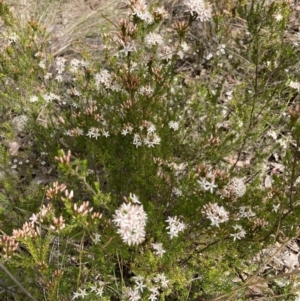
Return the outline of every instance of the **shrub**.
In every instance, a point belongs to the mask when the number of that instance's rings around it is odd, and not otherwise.
[[[293,274],[268,277],[264,275],[265,267],[283,246],[298,235],[297,219],[299,211],[298,188],[299,109],[294,100],[299,89],[296,46],[285,41],[285,29],[291,12],[287,2],[266,3],[259,1],[239,2],[230,12],[232,1],[228,1],[225,10],[216,3],[188,0],[172,8],[174,16],[158,3],[133,0],[128,2],[128,17],[110,21],[101,27],[102,56],[95,61],[86,47],[73,57],[55,56],[50,51],[51,36],[36,22],[30,20],[21,31],[6,4],[0,2],[0,11],[6,30],[0,55],[1,86],[3,90],[1,164],[4,170],[0,198],[2,206],[1,225],[4,230],[0,242],[2,250],[1,269],[10,278],[2,282],[9,296],[25,294],[31,300],[94,300],[98,298],[105,300],[239,300],[250,298],[249,287],[258,285],[258,277],[263,275],[261,282],[267,283]],[[295,286],[291,282],[283,289],[260,287],[260,294],[293,297]],[[277,242],[282,244],[273,254],[264,251]],[[294,267],[293,256],[284,257],[292,271]]]

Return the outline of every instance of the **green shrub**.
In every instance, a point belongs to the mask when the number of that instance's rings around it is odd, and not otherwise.
[[[6,280],[1,285],[6,288],[7,300],[24,295],[33,300],[122,300],[242,300],[249,297],[249,291],[276,253],[259,262],[255,259],[262,251],[278,242],[285,243],[298,236],[299,203],[297,199],[299,168],[299,109],[294,99],[299,89],[296,47],[284,40],[285,29],[291,12],[287,3],[278,1],[270,4],[255,0],[245,3],[228,1],[225,10],[216,3],[189,0],[172,7],[173,15],[153,1],[149,6],[138,0],[128,2],[129,16],[101,27],[102,55],[95,60],[85,45],[74,57],[52,56],[50,51],[51,36],[36,22],[30,20],[25,28],[20,27],[4,3],[0,2],[0,10],[5,28],[0,60],[2,135],[1,166],[5,172],[1,175],[0,214],[2,233],[0,244],[2,250],[1,267]],[[290,283],[283,289],[278,289],[271,286],[261,294],[292,299],[296,285]],[[265,283],[290,274],[263,278]],[[277,162],[271,170],[271,160]],[[244,281],[235,281],[238,275]],[[242,273],[249,273],[244,280]]]

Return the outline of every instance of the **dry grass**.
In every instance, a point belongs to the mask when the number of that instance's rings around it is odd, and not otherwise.
[[[126,13],[120,6],[121,1],[117,0],[71,0],[67,1],[63,0],[46,0],[42,1],[38,0],[7,0],[12,12],[19,19],[21,27],[25,26],[28,20],[36,20],[41,26],[45,27],[50,34],[50,39],[51,43],[50,50],[54,56],[62,55],[72,50],[72,45],[77,41],[81,41],[84,43],[93,43],[95,47],[100,41],[99,28],[107,22],[106,18],[114,19]]]

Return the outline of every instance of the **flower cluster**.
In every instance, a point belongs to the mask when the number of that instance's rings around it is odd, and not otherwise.
[[[166,222],[170,225],[166,228],[169,229],[168,235],[169,233],[171,240],[173,237],[177,237],[179,232],[182,232],[186,227],[187,226],[176,217],[178,216],[171,217],[170,215],[166,221]]]
[[[246,191],[246,187],[244,183],[243,179],[235,177],[230,181],[230,182],[227,188],[228,188],[228,190],[232,192],[235,197],[238,198],[242,197],[245,193]]]
[[[140,134],[136,133],[134,134],[133,143],[136,147],[142,146],[143,144],[148,146],[149,147],[153,147],[160,144],[161,138],[155,133],[156,129],[155,125],[151,122],[144,120],[142,126],[140,126],[140,130],[146,129],[146,135],[143,133],[142,132],[143,138]]]
[[[124,242],[129,245],[134,245],[139,244],[143,242],[145,238],[145,228],[147,217],[147,215],[144,210],[142,205],[134,205],[130,203],[123,203],[115,212],[113,221],[119,228],[117,232],[120,234]]]
[[[214,180],[210,181],[212,182],[207,181],[204,177],[204,180],[202,177],[201,181],[197,180],[197,181],[203,190],[207,191],[208,189],[212,194],[213,192],[213,190],[218,187],[214,182]]]
[[[194,18],[194,16],[202,22],[209,21],[212,17],[212,9],[210,5],[204,2],[204,0],[185,0],[184,3],[184,4],[187,8],[186,12],[187,10]]]
[[[237,239],[241,239],[241,238],[245,237],[246,233],[244,229],[239,225],[237,225],[233,226],[233,227],[235,231],[235,233],[229,235],[233,237],[234,241]]]
[[[214,203],[209,203],[203,206],[202,212],[206,217],[206,218],[210,219],[211,223],[212,226],[216,226],[219,227],[219,224],[225,222],[229,220],[228,212],[225,210],[223,206],[219,206],[218,204]]]

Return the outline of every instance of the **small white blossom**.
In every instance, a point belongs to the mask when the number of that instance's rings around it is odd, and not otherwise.
[[[95,138],[97,140],[98,137],[101,136],[100,131],[98,128],[92,127],[91,127],[86,135],[87,136],[90,138]]]
[[[280,13],[276,13],[274,16],[275,20],[278,22],[282,20],[283,18],[282,14]]]
[[[169,128],[174,129],[172,130],[177,131],[179,128],[179,123],[175,121],[171,121],[168,123],[169,127]]]
[[[15,33],[13,32],[9,34],[5,37],[9,40],[9,45],[12,43],[17,41],[18,39],[19,41],[19,36]]]
[[[205,58],[206,60],[210,60],[213,56],[213,54],[212,53],[208,53]]]
[[[227,190],[233,193],[235,197],[239,198],[243,196],[246,192],[246,185],[244,184],[244,180],[241,178],[233,177],[227,186],[226,189]]]
[[[290,81],[288,85],[290,85],[288,86],[299,91],[300,89],[300,83],[298,82]]]
[[[142,145],[142,143],[140,135],[136,133],[137,134],[134,134],[133,144],[137,147],[135,148],[137,148]]]
[[[168,287],[168,284],[169,280],[167,280],[165,275],[166,274],[162,273],[160,274],[159,274],[155,277],[154,277],[153,281],[157,283],[159,282],[161,283],[161,287]]]
[[[147,137],[144,138],[144,144],[148,146],[149,147],[154,147],[156,145],[160,144],[161,139],[160,138],[156,133],[149,133],[148,132]]]
[[[163,249],[162,244],[163,243],[153,243],[151,244],[153,249],[155,250],[155,254],[159,256],[160,257],[164,256],[163,255],[166,251]]]
[[[100,242],[100,239],[101,235],[99,233],[95,233],[93,238],[92,238],[94,243],[96,244]]]
[[[40,61],[38,65],[39,65],[40,68],[45,69],[46,69],[46,65],[45,60],[41,60],[43,61]]]
[[[183,191],[177,188],[175,186],[172,190],[173,193],[177,196],[182,196],[183,193],[181,192]]]
[[[240,207],[239,217],[241,218],[245,217],[249,219],[250,218],[255,216],[255,214],[251,209],[251,208],[243,206]]]
[[[169,230],[168,235],[169,233],[171,240],[173,237],[177,237],[179,232],[182,232],[186,227],[186,225],[182,222],[178,220],[177,216],[171,217],[170,215],[166,221],[169,225],[167,227]]]
[[[57,74],[59,75],[55,76],[55,80],[59,81],[57,82],[62,82],[63,80],[63,78],[61,74]]]
[[[52,78],[52,73],[48,73],[50,72],[46,73],[46,75],[44,77],[45,80],[47,80],[51,78]]]
[[[145,40],[146,45],[150,47],[157,45],[162,45],[163,43],[163,39],[161,35],[156,33],[150,33],[146,35]]]
[[[103,293],[104,287],[99,287],[101,288],[97,288],[96,291],[96,295],[102,297]]]
[[[237,233],[230,234],[230,236],[232,236],[235,242],[236,239],[240,239],[239,240],[244,237],[245,237],[246,233],[244,229],[239,225],[237,225],[233,226],[233,227],[236,232]]]
[[[134,202],[132,203],[140,204],[141,204],[141,203],[138,198],[135,194],[130,193],[129,198],[130,196],[130,199]]]
[[[187,10],[192,16],[196,16],[196,18],[203,22],[211,20],[212,16],[212,9],[210,4],[204,2],[206,1],[202,0],[185,0],[184,3],[184,4],[187,8]]]
[[[99,88],[100,84],[102,84],[106,87],[104,88],[110,88],[112,84],[112,78],[110,73],[105,69],[100,72],[101,73],[96,73],[95,76],[95,84],[96,88]]]
[[[86,291],[86,289],[79,289],[79,295],[81,298],[85,298],[88,294]]]
[[[269,130],[267,133],[267,135],[271,137],[275,140],[277,139],[277,135],[276,131]]]
[[[149,24],[153,23],[154,19],[150,12],[148,11],[146,3],[143,2],[145,1],[140,0],[138,1],[136,1],[135,5],[133,8],[133,12],[132,14],[136,16],[140,19]]]
[[[275,204],[277,205],[273,205],[273,210],[272,211],[276,213],[277,213],[280,206],[280,204]]]
[[[214,203],[209,203],[203,206],[202,212],[206,217],[207,218],[211,221],[211,225],[219,227],[219,224],[225,222],[229,220],[228,212],[225,210],[223,206],[219,206],[218,204]]]
[[[108,137],[110,136],[109,132],[102,129],[102,135],[107,138]]]
[[[205,179],[201,179],[201,181],[197,180],[197,181],[200,185],[202,189],[206,191],[209,190],[212,194],[214,189],[215,188],[219,187],[215,184],[214,185],[214,181],[210,182]]]
[[[138,291],[139,290],[135,290],[129,287],[130,288],[126,288],[124,293],[124,297],[127,298],[128,298],[129,301],[137,301],[141,299],[141,297]]]
[[[38,97],[35,95],[34,95],[30,97],[29,102],[33,103],[38,101]]]
[[[132,278],[134,279],[136,285],[135,290],[139,290],[139,291],[143,292],[144,288],[148,287],[144,284],[144,277],[140,276],[136,276]]]

